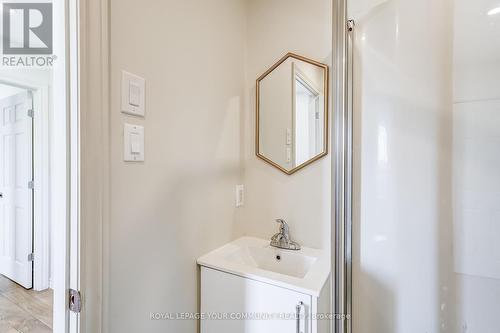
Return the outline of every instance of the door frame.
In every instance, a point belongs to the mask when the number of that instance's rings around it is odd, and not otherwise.
[[[49,137],[49,87],[43,82],[14,78],[4,74],[0,81],[3,84],[27,90],[32,93],[34,114],[33,121],[33,178],[34,182],[33,219],[33,246],[32,250],[34,254],[33,267],[33,290],[40,291],[49,288],[50,284],[50,268],[49,264],[50,260],[50,218],[49,169],[50,153],[51,149]]]
[[[80,332],[80,313],[69,312],[69,289],[80,290],[80,268],[81,264],[80,253],[81,241],[80,237],[79,198],[80,187],[79,179],[80,175],[79,160],[78,120],[80,112],[79,99],[80,76],[79,71],[79,21],[78,8],[79,0],[62,0],[53,2],[54,48],[54,53],[57,57],[53,65],[53,91],[58,92],[57,97],[53,101],[53,117],[52,121],[53,149],[58,153],[51,166],[51,172],[57,175],[57,181],[53,185],[51,218],[57,229],[54,238],[54,252],[63,255],[55,255],[54,262],[54,322],[53,329],[54,333],[75,333]],[[60,208],[60,203],[64,203],[64,209]]]
[[[353,50],[354,22],[348,19],[348,0],[333,0],[332,48],[336,70],[331,92],[334,99],[335,112],[332,125],[335,130],[335,136],[332,135],[332,146],[335,150],[335,157],[332,161],[332,186],[334,193],[332,204],[331,245],[332,243],[331,268],[333,273],[331,281],[332,291],[331,308],[335,315],[330,330],[335,333],[352,333],[352,223],[353,159],[353,112],[352,108],[353,92],[352,86],[353,74],[352,54]]]
[[[36,126],[45,126],[45,137],[49,142],[49,127],[52,144],[50,149],[57,152],[57,156],[50,155],[50,170],[48,164],[42,170],[58,176],[51,179],[50,198],[50,220],[56,231],[52,240],[54,252],[53,271],[54,303],[54,324],[53,329],[54,333],[101,332],[92,328],[95,318],[86,314],[95,312],[100,327],[101,300],[100,296],[101,288],[94,288],[101,285],[101,277],[92,274],[101,266],[101,254],[95,255],[95,244],[87,244],[86,240],[95,241],[95,232],[101,232],[90,225],[86,228],[80,228],[82,196],[81,179],[91,182],[91,178],[85,178],[82,164],[88,162],[81,152],[81,133],[86,125],[80,121],[81,110],[85,108],[80,96],[85,95],[87,89],[94,89],[91,82],[84,73],[93,69],[93,64],[82,50],[97,56],[92,48],[87,49],[86,31],[95,32],[91,15],[86,13],[95,10],[91,5],[94,0],[62,0],[53,2],[54,36],[54,53],[57,57],[52,68],[53,74],[52,90],[58,98],[52,98],[52,117],[44,118],[43,122],[35,122]],[[32,90],[35,106],[48,107],[49,88],[36,82],[21,81],[14,73],[11,78],[4,79],[5,74],[0,81]],[[88,293],[81,314],[68,311],[68,289],[80,290],[83,294]],[[91,194],[92,188],[85,192]],[[99,114],[102,110],[93,110]],[[43,133],[40,128],[36,133]]]
[[[109,59],[109,19],[110,0],[64,0],[77,3],[78,51],[78,77],[79,111],[78,127],[79,131],[80,187],[79,200],[80,222],[80,287],[85,301],[82,308],[80,327],[80,332],[91,333],[100,333],[109,331],[108,305],[109,301],[109,268],[110,264],[109,245],[109,204],[110,158],[109,151],[110,133],[109,120],[110,116],[109,87],[110,66]]]

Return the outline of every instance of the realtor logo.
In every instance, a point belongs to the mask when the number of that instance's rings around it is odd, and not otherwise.
[[[52,54],[53,50],[53,36],[52,3],[3,3],[3,15],[2,19],[3,37],[3,55],[43,55]]]

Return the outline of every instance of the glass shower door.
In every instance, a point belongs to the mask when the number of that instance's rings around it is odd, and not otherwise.
[[[500,2],[489,0],[398,0],[348,0],[349,16],[356,21],[354,55],[353,235],[352,333],[430,333],[435,332],[500,333]]]

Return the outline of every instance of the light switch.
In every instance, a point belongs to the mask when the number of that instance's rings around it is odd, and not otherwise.
[[[135,82],[131,81],[129,81],[129,104],[133,106],[138,107],[140,106],[141,90],[139,85]]]
[[[145,116],[145,79],[133,74],[129,73],[125,71],[122,71],[121,94],[121,109],[123,113],[125,113],[137,116]]]
[[[140,135],[139,135],[135,133],[131,133],[130,135],[131,137],[130,142],[131,142],[130,146],[130,150],[131,154],[138,155],[141,153],[141,140]]]
[[[144,127],[142,126],[128,124],[124,124],[124,161],[144,161]]]

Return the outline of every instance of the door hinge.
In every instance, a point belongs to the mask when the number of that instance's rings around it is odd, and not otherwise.
[[[28,260],[29,262],[33,262],[34,260],[34,253],[30,253],[29,255],[28,253]]]
[[[355,21],[351,19],[352,20],[348,20],[347,24],[347,28],[349,32],[352,32],[354,30],[355,26]]]
[[[34,189],[34,181],[29,181],[28,184],[28,188],[30,189]]]
[[[27,114],[28,112],[28,117],[29,117],[33,118],[34,116],[34,110],[32,109],[28,109]]]
[[[69,310],[75,313],[80,313],[82,304],[81,301],[81,292],[73,289],[69,289]]]

